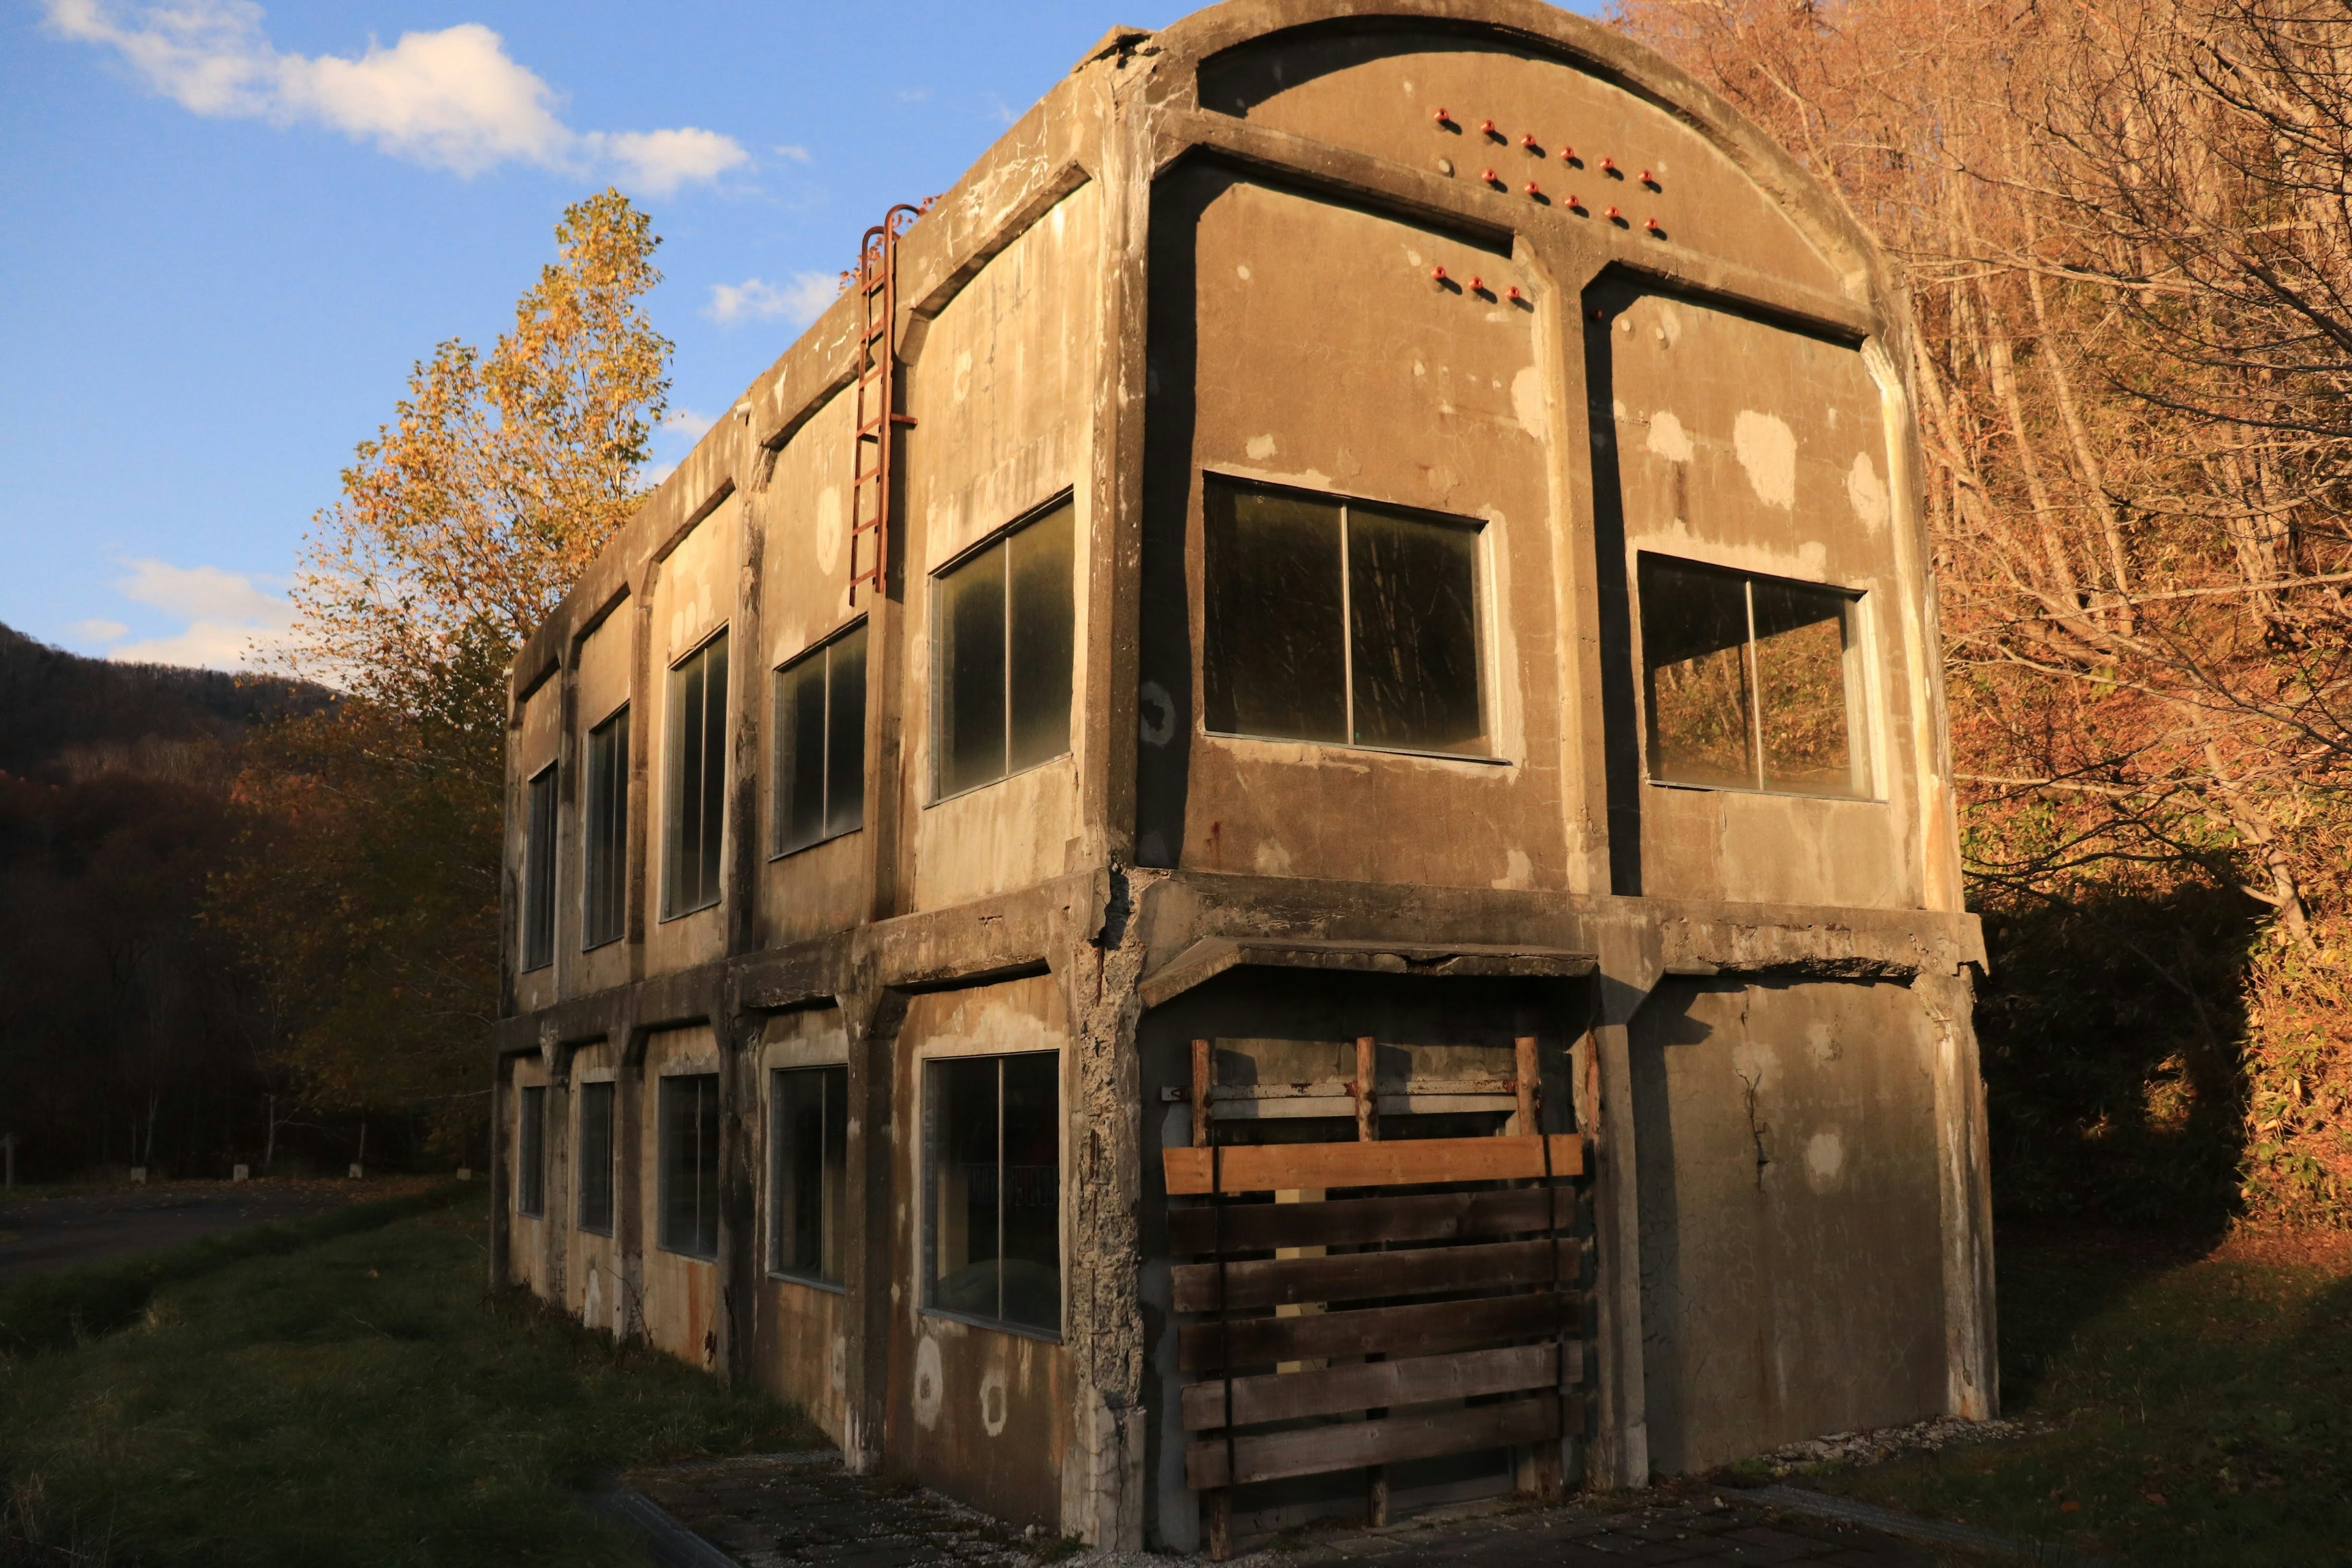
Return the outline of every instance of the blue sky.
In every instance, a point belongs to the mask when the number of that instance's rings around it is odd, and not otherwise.
[[[667,461],[797,335],[886,205],[942,190],[1114,22],[1157,27],[1191,6],[1151,0],[1023,0],[1022,5],[691,4],[252,4],[240,0],[14,0],[0,8],[0,623],[80,652],[231,666],[285,617],[282,594],[312,515],[335,499],[341,468],[401,396],[411,364],[449,336],[486,344],[510,322],[513,301],[552,254],[551,228],[567,201],[614,182],[654,215],[665,279],[648,307],[676,349]]]

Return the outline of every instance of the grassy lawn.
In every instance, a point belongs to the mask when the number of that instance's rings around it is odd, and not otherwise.
[[[1811,1483],[1885,1505],[1986,1526],[2141,1563],[2306,1564],[2352,1562],[2352,1238],[2253,1237],[2231,1241],[2206,1255],[2136,1238],[2007,1227],[2000,1237],[1999,1276],[2005,1413],[2042,1429],[2034,1436],[1869,1468],[1812,1474]]]
[[[478,1193],[457,1205],[409,1203],[401,1218],[362,1230],[348,1219],[289,1224],[282,1249],[197,1259],[195,1247],[142,1263],[160,1285],[126,1313],[119,1278],[91,1294],[123,1327],[63,1348],[0,1357],[0,1563],[289,1565],[643,1563],[633,1539],[580,1507],[580,1494],[604,1468],[669,1458],[817,1446],[823,1440],[799,1414],[760,1394],[727,1393],[702,1373],[649,1351],[622,1348],[514,1295],[486,1295],[485,1231]],[[15,1309],[52,1342],[59,1289],[34,1302],[0,1297],[0,1335]]]

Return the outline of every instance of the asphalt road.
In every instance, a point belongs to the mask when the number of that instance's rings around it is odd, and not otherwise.
[[[193,1183],[0,1201],[0,1283],[47,1271],[179,1244],[205,1236],[320,1212],[371,1193],[360,1184],[252,1182],[242,1184]]]

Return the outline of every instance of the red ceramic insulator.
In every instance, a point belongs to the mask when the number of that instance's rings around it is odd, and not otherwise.
[[[1475,275],[1468,281],[1467,287],[1470,291],[1475,292],[1482,291],[1484,288],[1482,278]]]
[[[1507,297],[1510,301],[1519,301],[1523,297],[1521,291],[1516,285],[1507,289]]]
[[[1638,182],[1644,185],[1651,185],[1655,183],[1649,170],[1643,169],[1638,174]]]
[[[1441,265],[1436,265],[1432,268],[1430,276],[1433,281],[1442,283],[1446,280],[1447,276],[1446,269]]]
[[[1521,146],[1532,150],[1538,147],[1537,140],[1532,133],[1524,133],[1521,139]]]
[[[1658,222],[1654,216],[1645,220],[1644,226],[1647,231],[1654,233],[1658,232],[1660,227]]]
[[[1484,171],[1482,174],[1482,180],[1488,184],[1496,184],[1500,183],[1496,173],[1491,167]]]
[[[1574,194],[1570,194],[1566,198],[1565,205],[1572,209],[1581,210],[1582,205],[1579,196]]]
[[[1494,120],[1487,119],[1482,121],[1481,130],[1483,133],[1490,135],[1498,134]]]
[[[1600,168],[1605,172],[1613,172],[1615,168],[1612,157],[1605,156],[1601,160]]]
[[[1605,210],[1604,216],[1609,219],[1615,220],[1621,217],[1620,208],[1614,205],[1611,205]]]
[[[1559,155],[1563,163],[1574,163],[1576,155],[1573,147],[1564,146],[1561,150]]]
[[[1526,195],[1531,197],[1538,196],[1541,194],[1538,185],[1535,182],[1530,181],[1525,186]]]
[[[1434,121],[1441,124],[1449,123],[1452,119],[1446,108],[1439,107],[1434,111]]]

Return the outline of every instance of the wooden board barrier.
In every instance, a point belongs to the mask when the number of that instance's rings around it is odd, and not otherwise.
[[[1222,1279],[1223,1306],[1228,1310],[1356,1300],[1505,1287],[1578,1283],[1581,1249],[1572,1238],[1558,1238],[1286,1258],[1177,1265],[1173,1270],[1173,1307],[1181,1312],[1218,1311]]]
[[[1567,1291],[1343,1310],[1295,1317],[1266,1317],[1181,1325],[1179,1330],[1179,1369],[1184,1372],[1203,1372],[1328,1357],[1381,1354],[1400,1358],[1486,1347],[1501,1341],[1547,1336],[1575,1326],[1580,1298]]]
[[[1232,1426],[1246,1426],[1385,1407],[1421,1405],[1553,1387],[1561,1380],[1561,1347],[1543,1342],[1445,1355],[1358,1363],[1292,1373],[1254,1375],[1232,1380]],[[1182,1422],[1188,1432],[1224,1427],[1226,1383],[1212,1380],[1186,1385],[1181,1395]]]
[[[1556,1134],[1370,1142],[1171,1148],[1162,1150],[1167,1191],[1172,1195],[1206,1195],[1220,1188],[1226,1193],[1339,1187],[1359,1187],[1576,1176],[1582,1173],[1583,1140],[1575,1134]],[[1543,1143],[1550,1144],[1549,1164]]]
[[[1191,1442],[1185,1450],[1188,1482],[1194,1489],[1214,1488],[1557,1438],[1560,1433],[1560,1405],[1557,1396],[1548,1395],[1448,1411],[1328,1425],[1307,1429]]]
[[[1577,1193],[1564,1187],[1381,1196],[1292,1204],[1254,1203],[1173,1207],[1168,1211],[1171,1250],[1180,1256],[1272,1250],[1278,1247],[1451,1240],[1549,1230],[1573,1231],[1577,1219]]]

